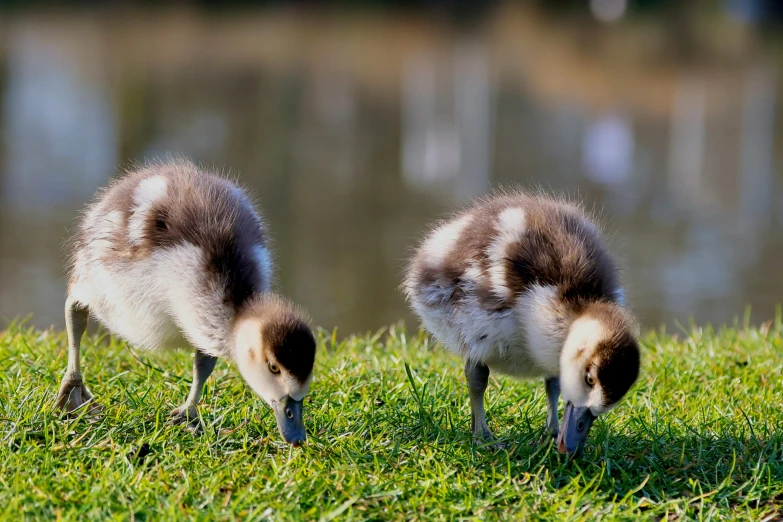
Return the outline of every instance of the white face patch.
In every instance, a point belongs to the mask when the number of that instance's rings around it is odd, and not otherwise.
[[[240,320],[235,328],[234,347],[235,359],[240,373],[254,392],[258,395],[271,407],[275,401],[286,395],[282,384],[277,375],[272,373],[269,369],[266,361],[261,360],[261,325],[259,321],[252,319]]]
[[[563,357],[567,356],[573,358],[579,356],[579,354],[589,348],[590,354],[595,345],[606,337],[606,332],[604,326],[597,320],[590,318],[579,318],[574,321],[569,329],[569,333],[563,348]]]
[[[279,401],[282,397],[289,396],[295,400],[302,400],[309,391],[311,377],[303,384],[299,382],[282,369],[279,373],[272,373],[266,361],[261,358],[261,323],[255,319],[243,319],[235,326],[234,345],[235,359],[240,373],[253,391],[271,407],[275,401]]]
[[[579,407],[589,407],[596,416],[608,409],[603,404],[603,396],[601,387],[597,385],[591,388],[586,381],[588,365],[598,344],[607,337],[606,327],[599,321],[592,318],[579,318],[572,323],[560,357],[560,375],[561,393],[564,401],[569,401]]]
[[[469,225],[473,218],[470,214],[460,217],[443,225],[437,229],[427,238],[422,247],[422,251],[427,263],[433,266],[441,265],[445,259],[454,248],[460,236],[465,228]]]
[[[167,180],[162,176],[154,176],[145,179],[140,182],[134,193],[133,198],[134,205],[128,225],[128,229],[129,241],[133,244],[141,244],[144,237],[144,227],[150,210],[155,202],[167,196]]]
[[[499,297],[504,298],[510,297],[512,291],[507,287],[505,266],[508,246],[518,241],[526,230],[526,218],[524,209],[517,207],[513,207],[503,210],[498,216],[498,234],[488,248],[487,253],[490,261],[489,274],[493,293]]]

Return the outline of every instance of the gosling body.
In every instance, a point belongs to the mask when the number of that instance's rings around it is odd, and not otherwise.
[[[193,387],[185,404],[172,412],[175,420],[193,423],[202,386],[220,356],[234,362],[250,386],[277,412],[282,435],[297,444],[305,440],[301,416],[293,422],[284,421],[286,404],[300,403],[309,388],[315,352],[314,337],[299,309],[270,292],[273,271],[264,224],[244,191],[222,177],[205,172],[184,159],[151,165],[128,173],[100,193],[85,212],[73,242],[66,312],[69,341],[69,364],[56,405],[70,412],[92,400],[92,395],[84,385],[79,364],[79,343],[89,314],[135,347],[147,350],[190,347],[196,350]]]
[[[403,287],[412,308],[427,329],[450,350],[463,357],[471,398],[473,434],[486,439],[491,436],[484,413],[483,397],[491,371],[522,378],[544,377],[548,400],[548,426],[562,452],[579,453],[593,419],[612,408],[625,394],[638,376],[639,356],[633,321],[626,307],[615,263],[609,255],[597,226],[578,205],[548,196],[518,193],[501,195],[479,201],[466,210],[436,226],[420,245],[410,262]],[[558,427],[557,404],[561,390],[567,405],[562,427]],[[567,432],[560,428],[577,425],[579,417],[584,434]]]

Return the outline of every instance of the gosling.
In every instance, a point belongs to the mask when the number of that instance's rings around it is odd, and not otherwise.
[[[424,240],[409,263],[403,287],[410,304],[426,329],[449,349],[463,357],[472,413],[471,431],[476,439],[492,440],[484,410],[484,396],[491,371],[519,378],[543,377],[547,398],[547,429],[556,440],[558,451],[574,456],[581,454],[594,419],[616,406],[638,377],[640,357],[634,321],[626,308],[616,266],[607,251],[598,228],[578,205],[540,194],[501,194],[481,201],[437,226]],[[562,423],[558,426],[558,403],[561,392],[565,405]]]
[[[314,336],[300,310],[270,291],[273,271],[263,223],[244,191],[225,179],[203,171],[190,162],[180,159],[131,171],[100,193],[86,209],[73,242],[65,315],[68,338],[68,365],[54,406],[69,413],[82,407],[99,408],[83,380],[80,364],[80,342],[90,315],[135,347],[151,351],[183,347],[195,348],[192,383],[186,402],[171,412],[172,420],[201,432],[197,409],[202,389],[220,356],[232,360],[247,383],[274,411],[280,433],[285,441],[297,447],[307,439],[302,417],[302,402],[310,387],[316,349]]]

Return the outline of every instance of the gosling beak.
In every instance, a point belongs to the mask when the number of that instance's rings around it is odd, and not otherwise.
[[[557,439],[558,451],[561,453],[567,453],[573,457],[579,456],[583,449],[587,436],[596,417],[592,413],[588,407],[575,407],[569,400],[565,407],[564,414]]]
[[[306,434],[302,418],[302,400],[296,401],[287,395],[282,398],[273,402],[273,406],[276,416],[278,427],[281,435],[286,442],[296,447],[302,446],[306,439]]]

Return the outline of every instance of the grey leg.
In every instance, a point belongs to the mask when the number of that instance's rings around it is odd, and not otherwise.
[[[87,326],[89,313],[88,307],[76,302],[69,296],[66,301],[65,308],[65,316],[68,341],[68,360],[66,372],[62,380],[60,389],[56,400],[55,407],[70,413],[93,400],[93,396],[83,382],[80,367],[80,341]],[[96,410],[101,408],[93,402],[90,410]]]
[[[558,377],[549,377],[545,379],[545,386],[547,398],[547,429],[554,438],[557,438],[559,426],[558,411],[558,404],[560,393],[560,383]]]
[[[493,437],[489,429],[487,424],[484,406],[484,394],[488,384],[489,368],[484,364],[480,362],[476,362],[466,361],[465,367],[464,371],[469,389],[471,406],[471,430],[474,438],[478,439],[491,440]]]
[[[189,394],[184,404],[171,412],[171,417],[175,423],[187,423],[190,428],[199,431],[202,429],[198,416],[197,405],[199,401],[203,387],[206,381],[211,374],[218,358],[205,354],[196,350],[193,367],[193,378]]]

